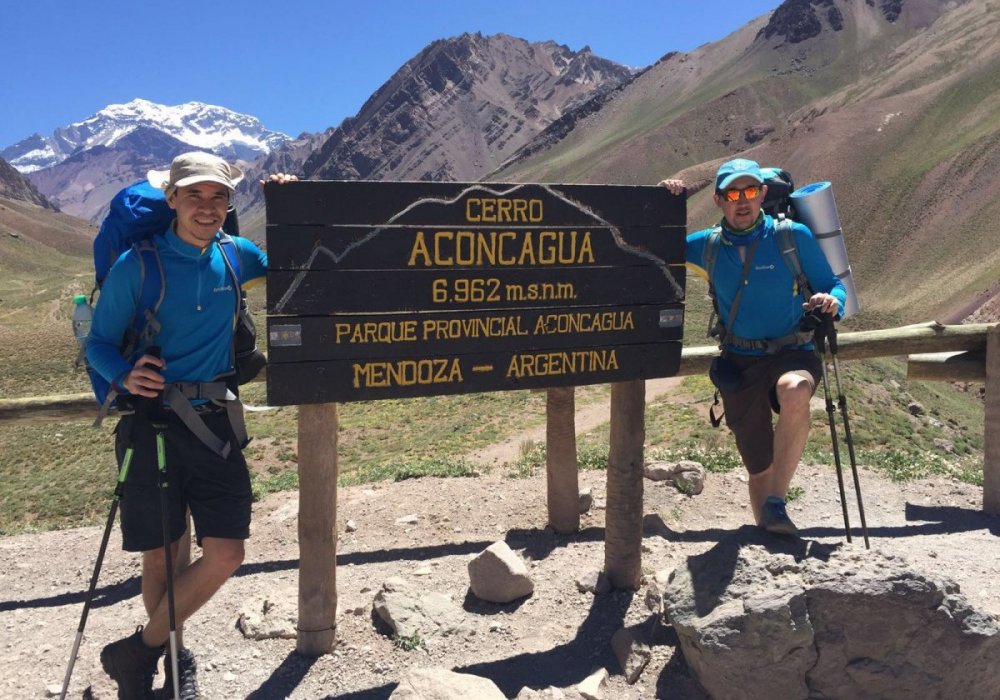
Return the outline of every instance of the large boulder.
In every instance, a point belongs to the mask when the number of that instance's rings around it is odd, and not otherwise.
[[[738,699],[771,698],[939,698],[996,699],[1000,685],[1000,628],[993,618],[972,608],[953,582],[917,571],[901,558],[885,552],[774,537],[747,526],[673,572],[664,593],[664,615],[674,627],[688,665],[712,697]]]
[[[505,696],[490,679],[467,674],[454,672],[448,669],[431,667],[412,669],[405,674],[397,687],[390,696],[390,700],[506,700]]]
[[[394,633],[402,637],[418,636],[425,641],[432,637],[471,633],[473,629],[462,610],[449,596],[416,586],[399,577],[393,577],[386,580],[374,599],[373,608],[378,617],[388,625]]]

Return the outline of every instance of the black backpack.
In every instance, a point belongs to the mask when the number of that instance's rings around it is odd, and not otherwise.
[[[771,167],[761,169],[764,179],[764,183],[768,189],[762,207],[767,214],[777,219],[784,218],[795,220],[795,213],[790,197],[795,188],[791,175],[785,169]]]

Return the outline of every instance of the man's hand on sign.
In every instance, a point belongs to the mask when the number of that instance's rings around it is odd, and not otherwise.
[[[258,181],[262,189],[266,184],[271,182],[281,184],[288,182],[298,181],[298,177],[296,175],[284,173],[272,173],[266,179]]]
[[[674,195],[679,196],[683,195],[685,192],[685,184],[683,180],[677,179],[664,179],[659,182],[658,186],[664,187]]]

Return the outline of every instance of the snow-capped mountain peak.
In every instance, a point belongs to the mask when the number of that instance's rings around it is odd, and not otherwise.
[[[290,138],[286,135],[266,129],[257,118],[213,105],[197,102],[168,106],[137,98],[127,103],[110,105],[84,120],[59,128],[49,137],[35,134],[3,150],[0,155],[24,174],[56,165],[77,154],[100,146],[112,148],[123,138],[141,128],[157,130],[195,149],[209,150],[229,159],[252,160],[268,153]]]

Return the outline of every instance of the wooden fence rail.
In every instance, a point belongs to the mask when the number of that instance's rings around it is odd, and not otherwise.
[[[839,358],[845,360],[892,356],[909,356],[909,379],[983,381],[985,377],[985,361],[988,324],[948,325],[929,322],[904,327],[839,334]],[[91,393],[0,399],[0,421],[33,422],[57,421],[93,418],[97,412],[94,399]],[[706,374],[711,360],[717,353],[716,346],[697,346],[683,349],[678,376]],[[256,380],[261,381],[266,377],[266,368]]]

